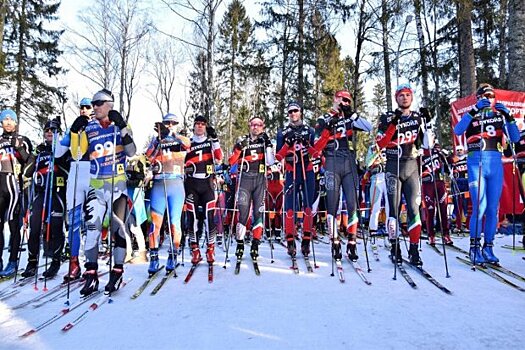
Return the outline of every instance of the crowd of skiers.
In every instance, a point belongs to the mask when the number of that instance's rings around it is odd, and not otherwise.
[[[3,132],[0,142],[0,225],[9,222],[9,257],[5,266],[0,256],[0,278],[17,274],[23,240],[27,237],[27,261],[22,277],[38,275],[41,245],[46,261],[45,278],[55,278],[66,255],[70,263],[64,281],[85,279],[81,294],[88,295],[98,289],[98,260],[101,253],[110,252],[110,279],[104,290],[110,293],[118,288],[122,280],[125,261],[149,262],[148,274],[159,272],[159,245],[168,243],[166,272],[176,269],[178,256],[187,241],[193,265],[203,260],[198,243],[204,239],[206,261],[212,265],[215,260],[215,243],[228,245],[233,236],[236,242],[235,256],[242,260],[246,242],[250,243],[250,257],[257,260],[259,246],[264,237],[283,242],[290,256],[295,260],[299,240],[301,254],[308,256],[314,240],[323,232],[329,235],[333,260],[340,261],[343,256],[341,240],[346,237],[346,256],[357,261],[356,239],[386,235],[391,245],[391,260],[398,265],[402,263],[399,237],[406,233],[410,242],[408,253],[410,263],[421,267],[418,245],[424,225],[431,245],[436,244],[436,229],[441,232],[443,243],[452,245],[448,208],[450,197],[454,205],[455,229],[470,233],[470,259],[475,264],[499,262],[492,249],[498,222],[498,204],[502,189],[503,171],[501,156],[504,137],[513,142],[520,141],[520,133],[508,108],[497,100],[492,86],[484,83],[478,88],[475,107],[464,115],[453,131],[458,135],[466,134],[466,151],[460,144],[451,155],[436,142],[429,109],[411,110],[415,92],[409,84],[401,84],[395,91],[396,109],[382,114],[376,127],[355,111],[351,94],[344,89],[335,93],[332,108],[317,120],[315,128],[305,122],[301,104],[292,100],[287,106],[288,121],[272,141],[265,129],[265,120],[255,114],[248,119],[248,133],[237,140],[229,156],[225,157],[215,130],[204,116],[194,117],[191,138],[186,135],[177,116],[169,113],[153,125],[155,133],[143,155],[137,155],[130,126],[114,108],[114,96],[106,88],[80,101],[80,114],[62,136],[60,119],[46,121],[43,142],[34,149],[29,139],[17,133],[17,114],[7,108],[0,115]],[[372,133],[377,132],[362,166],[356,159],[355,140],[357,132]],[[83,272],[79,262],[80,251],[86,256]],[[5,246],[2,230],[0,248]]]

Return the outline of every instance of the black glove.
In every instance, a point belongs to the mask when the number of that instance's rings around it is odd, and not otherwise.
[[[331,119],[327,121],[327,127],[331,130],[336,126],[339,121],[339,118],[337,117],[331,117],[333,118],[329,118]]]
[[[266,143],[270,142],[269,136],[265,133],[267,132],[262,132],[259,136],[261,139],[262,137],[262,140]]]
[[[294,133],[289,133],[285,136],[284,141],[288,147],[292,147],[296,142],[296,138]]]
[[[215,139],[217,138],[217,134],[215,129],[211,126],[209,124],[206,128],[206,132],[209,138]]]
[[[420,114],[425,121],[426,124],[430,123],[432,117],[428,109],[429,108],[421,107],[420,110]]]
[[[115,125],[121,129],[123,129],[127,127],[127,123],[126,122],[118,111],[112,110],[111,110],[108,115],[110,121],[114,123]]]
[[[350,118],[351,117],[353,113],[352,109],[350,105],[346,105],[340,104],[340,108],[343,113],[343,114],[346,118]]]
[[[160,137],[162,139],[163,139],[169,135],[170,131],[162,122],[156,122],[155,125],[154,129]]]
[[[45,143],[41,143],[43,144],[39,144],[36,148],[36,153],[38,154],[44,152],[45,152],[47,147]]]
[[[53,119],[49,121],[49,126],[51,129],[60,130],[61,128],[61,124],[60,119],[56,118]]]
[[[77,117],[71,126],[70,131],[74,133],[77,133],[82,130],[88,125],[89,121],[87,117],[83,116],[78,116],[80,117]]]
[[[393,116],[391,116],[391,121],[389,122],[393,125],[397,125],[399,121],[402,116],[402,111],[398,109],[396,109]]]

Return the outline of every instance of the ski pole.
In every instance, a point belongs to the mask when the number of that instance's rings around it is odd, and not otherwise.
[[[304,195],[306,202],[306,207],[310,209],[310,218],[307,219],[308,220],[310,221],[310,230],[312,229],[313,223],[310,200],[310,193],[308,190],[306,174],[305,163],[304,158],[301,151],[301,164],[303,180],[304,188]],[[313,237],[312,232],[308,232],[310,233],[310,243],[312,247],[312,254],[314,261],[314,267],[317,268],[315,250],[315,245],[313,242]],[[305,219],[306,220],[306,215],[303,215],[303,224]],[[313,188],[312,191],[314,190]]]
[[[48,173],[49,181],[49,189],[47,209],[47,216],[46,237],[45,242],[46,240],[48,252],[50,248],[50,240],[51,220],[52,206],[53,200],[54,178],[55,153],[56,148],[57,136],[57,130],[55,129],[53,133],[52,148],[50,161],[50,165],[52,159],[52,165]],[[43,292],[47,291],[47,278],[48,277],[44,276],[44,283]],[[46,271],[48,267],[47,265],[48,259],[48,254],[46,254]],[[36,281],[35,286],[36,288]],[[37,274],[34,275],[37,276]]]
[[[230,225],[233,226],[235,225],[235,219],[236,211],[238,203],[238,196],[241,182],[242,174],[242,168],[246,153],[246,148],[242,148],[242,155],[241,160],[238,167],[238,179],[235,188],[234,200],[234,204],[232,214],[232,220]],[[226,269],[226,264],[228,260],[229,254],[229,249],[231,244],[232,236],[232,227],[230,227],[230,238],[229,240],[230,244],[228,244],[225,257],[223,268]],[[236,228],[234,227],[234,228],[236,232]]]

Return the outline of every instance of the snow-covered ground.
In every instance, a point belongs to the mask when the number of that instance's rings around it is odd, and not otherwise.
[[[298,260],[300,274],[293,273],[284,247],[276,244],[271,264],[269,244],[261,244],[260,255],[261,276],[256,276],[247,254],[239,276],[234,274],[232,265],[223,270],[224,253],[218,248],[214,284],[208,284],[206,263],[198,268],[189,284],[182,284],[190,265],[186,254],[186,265],[178,268],[179,277],[169,281],[156,296],[148,295],[156,281],[135,301],[129,298],[146,278],[147,264],[126,265],[125,278],[134,278],[128,285],[113,296],[113,303],[101,306],[76,327],[64,334],[60,329],[87,308],[86,304],[27,339],[19,339],[19,335],[44,321],[62,308],[64,300],[46,304],[37,310],[30,306],[15,310],[10,308],[36,295],[31,286],[27,286],[17,295],[0,303],[0,349],[303,349],[518,349],[522,347],[525,304],[525,294],[495,280],[479,271],[474,272],[454,258],[460,253],[447,249],[450,278],[445,277],[444,260],[424,243],[422,254],[425,268],[444,285],[453,291],[452,295],[445,294],[407,266],[408,271],[419,287],[414,291],[400,275],[393,281],[393,266],[387,258],[388,252],[380,247],[380,262],[370,261],[372,272],[366,275],[373,283],[369,286],[362,282],[348,262],[344,263],[346,283],[342,284],[336,277],[331,277],[330,245],[320,243],[314,247],[319,268],[309,275],[302,259]],[[496,253],[507,268],[525,276],[525,255],[500,248],[501,244],[511,244],[511,237],[499,237],[496,242]],[[455,238],[456,245],[468,250],[468,238]],[[360,245],[360,265],[367,269],[362,241]],[[49,283],[50,287],[60,282],[57,278]],[[78,290],[72,295],[72,302],[78,298]],[[100,284],[102,289],[108,277],[103,277]],[[5,288],[9,282],[1,282],[0,289]],[[524,288],[525,283],[513,280]],[[63,264],[61,276],[66,269]]]

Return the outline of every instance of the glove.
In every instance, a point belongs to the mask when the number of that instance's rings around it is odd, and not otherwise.
[[[21,147],[21,142],[19,142],[18,137],[14,136],[12,136],[10,142],[11,140],[11,146],[15,149],[17,149]]]
[[[286,135],[284,141],[288,147],[292,147],[296,142],[296,137],[294,133],[290,133]]]
[[[57,118],[55,118],[51,120],[50,119],[49,126],[51,129],[60,130],[61,128],[61,123],[59,119]]]
[[[209,138],[214,139],[218,138],[217,137],[217,134],[215,129],[211,126],[208,125],[206,128],[206,132]]]
[[[241,150],[247,147],[249,143],[247,137],[242,137],[241,139],[240,137],[234,147],[235,148],[239,150]]]
[[[351,107],[350,105],[346,105],[340,104],[339,107],[341,111],[342,111],[344,116],[348,118],[349,117],[351,116],[353,112]]]
[[[473,116],[475,116],[479,111],[490,107],[491,105],[491,104],[490,100],[486,98],[481,98],[483,99],[478,100],[476,104],[473,108],[469,113],[470,114]]]
[[[504,115],[505,119],[507,122],[511,122],[514,121],[514,117],[510,115],[510,110],[503,104],[499,102],[494,105],[495,109]]]
[[[266,132],[264,132],[258,136],[264,141],[265,145],[265,147],[272,147],[272,145],[269,137]]]
[[[127,127],[127,123],[126,122],[118,111],[112,110],[111,110],[108,115],[110,121],[114,123],[115,125],[121,129],[123,129]]]
[[[44,143],[40,144],[36,147],[36,153],[38,154],[43,152],[46,151],[46,144]]]
[[[82,130],[87,126],[89,121],[87,117],[83,116],[78,116],[80,117],[77,117],[71,126],[70,131],[74,133],[77,133]]]
[[[339,118],[337,117],[332,117],[332,119],[331,117],[327,123],[327,125],[329,129],[333,129],[337,124],[339,122]]]
[[[160,137],[162,139],[166,138],[169,135],[170,131],[162,122],[156,122],[155,125],[154,129]]]
[[[424,120],[426,124],[430,123],[432,117],[428,109],[429,108],[421,107],[420,110],[420,114]]]
[[[398,109],[396,109],[393,116],[391,116],[391,121],[389,122],[393,125],[397,125],[399,121],[402,116],[402,111]]]

